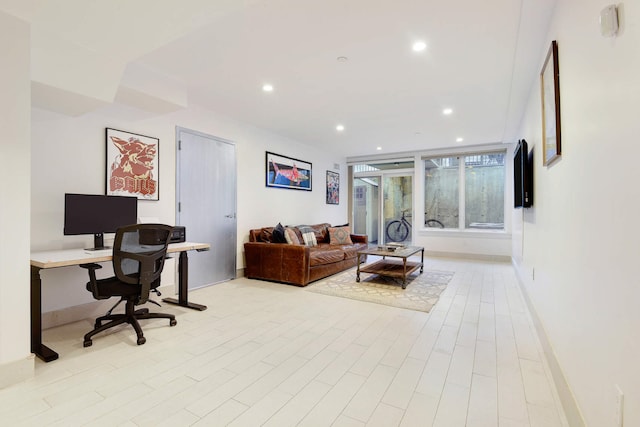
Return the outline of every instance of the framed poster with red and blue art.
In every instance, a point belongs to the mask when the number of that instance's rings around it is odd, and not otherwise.
[[[135,196],[140,200],[159,200],[159,139],[152,137],[114,129],[106,128],[106,195]]]
[[[266,186],[271,187],[311,191],[312,189],[312,163],[278,154],[266,152]]]

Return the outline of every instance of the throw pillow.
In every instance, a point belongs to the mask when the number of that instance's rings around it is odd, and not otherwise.
[[[289,227],[286,227],[284,232],[287,243],[290,244],[300,245],[301,243],[294,229]]]
[[[287,240],[286,240],[284,227],[279,222],[274,228],[272,234],[272,242],[275,243],[287,243]]]
[[[304,244],[307,246],[317,246],[317,241],[313,228],[312,228],[308,226],[297,226],[300,231],[303,237]]]
[[[269,243],[273,242],[272,241],[272,230],[269,228],[262,228],[261,231],[259,238],[259,241]]]
[[[330,227],[328,228],[330,239],[330,245],[338,245],[351,244],[353,243],[350,237],[350,231],[348,227]]]

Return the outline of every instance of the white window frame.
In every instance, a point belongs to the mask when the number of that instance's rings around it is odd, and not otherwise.
[[[509,181],[508,179],[510,167],[513,165],[509,161],[507,145],[501,144],[478,147],[467,147],[459,151],[458,150],[446,151],[441,150],[424,152],[416,156],[416,179],[416,185],[418,182],[421,188],[415,190],[419,197],[419,206],[422,211],[421,215],[423,218],[422,225],[418,231],[422,234],[454,234],[467,235],[475,233],[485,235],[498,234],[500,235],[509,234],[510,221],[508,221],[508,216],[507,205],[508,207]],[[466,209],[466,183],[465,176],[466,170],[464,157],[468,156],[488,154],[501,153],[505,155],[505,162],[504,211],[504,227],[501,229],[474,229],[465,227]],[[427,158],[458,157],[458,179],[459,201],[458,210],[459,214],[458,219],[458,229],[451,228],[447,229],[429,228],[424,226],[424,207],[425,203],[424,196],[425,175],[424,162]]]
[[[426,236],[469,237],[475,235],[484,238],[490,238],[503,239],[511,236],[511,211],[509,207],[512,202],[513,182],[509,178],[513,173],[513,158],[509,155],[513,149],[513,144],[495,143],[461,147],[456,149],[448,148],[399,153],[391,153],[383,155],[362,156],[347,158],[347,165],[351,166],[368,162],[375,162],[379,163],[401,161],[413,159],[414,163],[413,206],[413,218],[424,218],[424,189],[425,171],[423,162],[425,158],[463,156],[501,152],[505,153],[505,167],[504,228],[499,230],[491,229],[464,229],[464,216],[460,216],[458,229],[450,229],[428,228],[424,226],[424,221],[412,221],[414,235]],[[459,208],[464,210],[465,184],[464,175],[460,175],[461,186],[459,195],[462,199]],[[349,191],[352,191],[352,182],[349,182]]]

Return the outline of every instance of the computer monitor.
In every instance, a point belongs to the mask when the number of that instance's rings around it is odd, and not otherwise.
[[[114,233],[120,226],[135,224],[137,220],[137,197],[78,194],[65,193],[64,222],[64,235],[73,235],[94,234],[94,247],[90,250],[108,249],[104,245],[104,233]]]

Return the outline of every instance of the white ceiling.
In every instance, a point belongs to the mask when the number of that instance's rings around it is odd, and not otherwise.
[[[41,83],[108,103],[122,87],[127,69],[147,69],[185,90],[185,105],[197,105],[307,144],[317,145],[342,156],[351,156],[499,142],[514,142],[531,86],[535,84],[546,49],[548,22],[555,0],[316,0],[185,0],[179,1],[137,0],[64,0],[53,2],[42,0],[0,0],[0,9],[28,21],[32,27],[33,64],[36,95],[43,93]],[[424,40],[429,47],[422,53],[414,53],[410,47],[415,40]],[[61,59],[67,53],[73,62],[86,61],[80,66],[71,67]],[[64,68],[69,81],[57,75],[55,82],[51,76]],[[276,90],[265,94],[261,88],[268,81]],[[445,117],[442,113],[444,107],[454,108],[453,114]],[[77,82],[84,79],[92,88],[79,87]],[[346,126],[343,133],[336,132],[337,123]],[[336,59],[342,56],[349,58],[345,63]],[[85,71],[74,76],[77,67]]]

